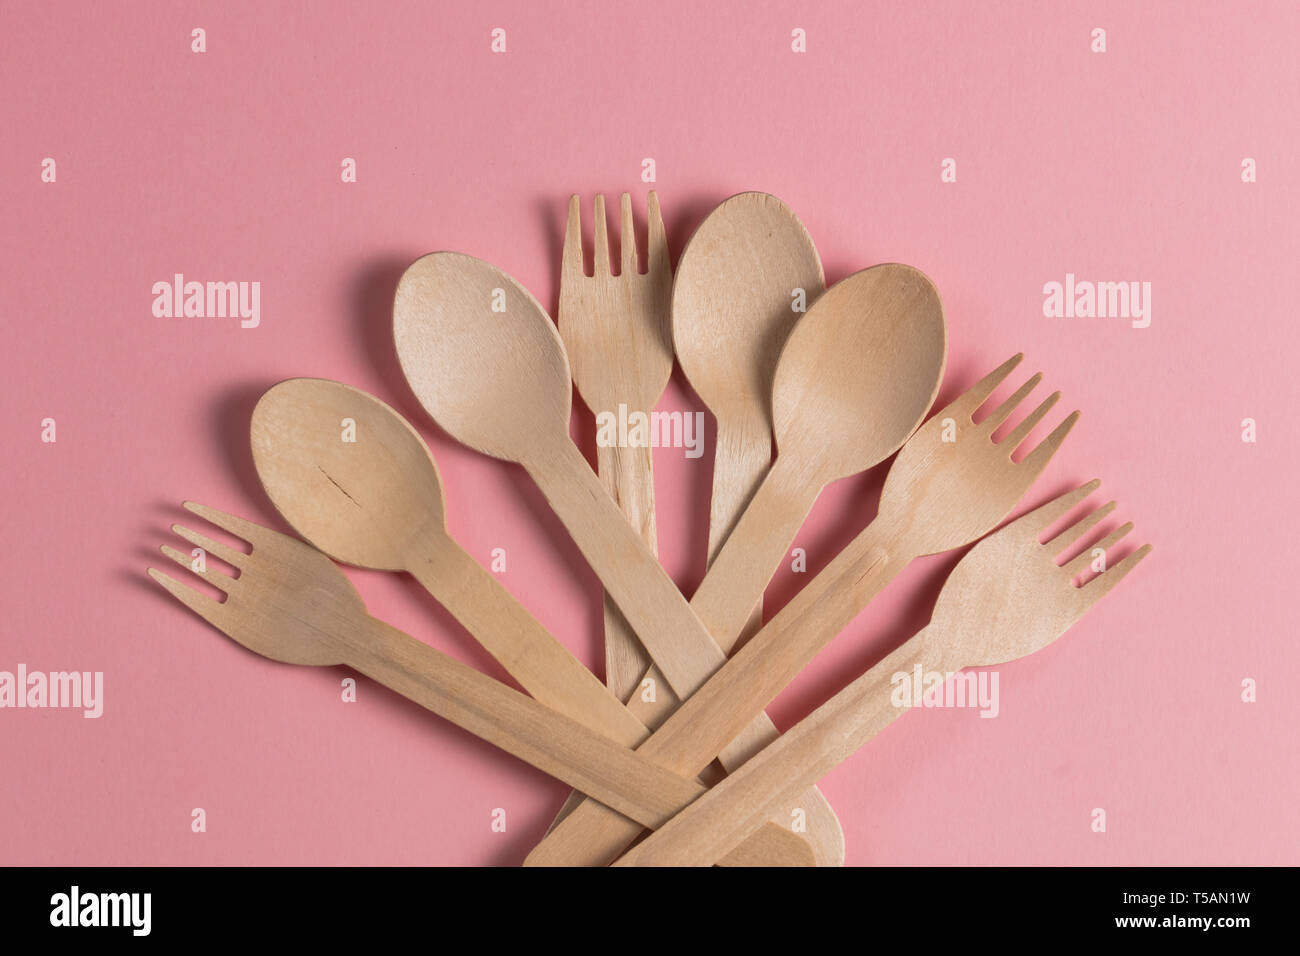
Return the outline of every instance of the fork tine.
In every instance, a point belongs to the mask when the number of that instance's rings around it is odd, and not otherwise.
[[[1012,395],[991,412],[981,424],[991,432],[997,429],[1016,407],[1029,395],[1042,379],[1042,372],[1035,374],[1028,380]]]
[[[225,563],[238,568],[242,559],[247,557],[247,555],[220,542],[178,524],[173,524],[170,529],[180,537],[214,555]]]
[[[1080,417],[1080,412],[1076,409],[1068,416],[1037,446],[1020,462],[1020,466],[1030,471],[1032,475],[1037,476],[1043,470],[1059,448]]]
[[[665,229],[657,193],[652,190],[648,196],[648,211],[647,215],[648,231],[648,238],[646,254],[647,275],[665,274],[669,266],[668,252]]]
[[[223,624],[228,618],[228,610],[226,605],[202,594],[195,590],[152,568],[147,568],[148,574],[177,600],[196,614],[222,630],[227,630]]]
[[[160,548],[161,552],[176,563],[190,571],[224,593],[228,593],[235,579],[229,576],[206,567],[206,562],[202,570],[194,568],[192,557],[168,545],[164,544]]]
[[[1152,551],[1152,545],[1146,544],[1128,556],[1117,565],[1100,574],[1085,584],[1081,590],[1088,600],[1095,603],[1108,593]]]
[[[1098,549],[1102,549],[1103,555],[1128,534],[1134,527],[1133,522],[1128,522],[1109,534],[1100,542],[1088,548],[1063,566],[1064,570],[1072,577],[1082,572],[1091,562],[1093,553]]]
[[[1037,527],[1040,534],[1065,515],[1100,486],[1100,479],[1094,479],[1045,503],[1023,517],[1027,524],[1032,523]]]
[[[638,273],[638,265],[631,197],[629,193],[625,192],[621,195],[620,206],[621,234],[621,275],[630,276]]]
[[[593,273],[595,277],[608,276],[611,268],[610,263],[604,194],[596,194],[594,205],[593,239],[594,249]]]
[[[1051,550],[1054,556],[1059,554],[1073,543],[1080,539],[1115,509],[1117,503],[1113,500],[1098,508],[1058,534],[1048,541],[1045,546]]]
[[[999,384],[1017,367],[1024,357],[1023,353],[1018,353],[976,383],[954,401],[950,407],[954,412],[961,412],[970,417],[989,397]]]
[[[253,523],[213,508],[191,501],[184,501],[183,507],[243,541],[251,547],[256,547],[256,541],[266,530]]]
[[[1008,454],[1014,453],[1016,449],[1038,423],[1060,399],[1062,393],[1058,391],[1051,394],[1028,415],[999,443],[1005,446],[1008,450]]]
[[[578,280],[585,277],[581,234],[580,197],[575,194],[570,197],[562,258],[562,282]]]

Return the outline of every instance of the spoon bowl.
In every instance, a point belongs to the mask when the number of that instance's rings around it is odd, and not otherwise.
[[[305,539],[336,560],[356,566],[391,571],[404,570],[428,550],[430,535],[446,537],[444,503],[437,468],[421,436],[392,408],[367,393],[339,382],[299,377],[279,383],[263,394],[253,413],[250,433],[254,464],[266,492],[281,515]]]
[[[805,303],[812,304],[825,288],[821,261],[809,234],[790,208],[773,195],[748,191],[729,198],[713,210],[697,228],[682,253],[673,287],[672,334],[679,363],[699,397],[719,419],[735,416],[755,417],[769,436],[772,430],[771,390],[778,354],[801,312],[794,311],[796,289],[803,289]]]
[[[835,284],[818,300],[790,334],[778,361],[773,392],[774,421],[779,463],[794,461],[814,472],[824,483],[866,470],[898,450],[920,424],[937,395],[946,358],[947,340],[943,311],[937,289],[921,271],[903,264],[885,264],[862,270]]]
[[[505,272],[486,262],[464,254],[440,251],[423,257],[410,266],[399,281],[394,304],[394,337],[399,361],[407,381],[427,411],[444,430],[461,443],[496,458],[519,462],[530,452],[542,453],[559,441],[567,442],[572,395],[569,364],[557,329],[537,300]]]

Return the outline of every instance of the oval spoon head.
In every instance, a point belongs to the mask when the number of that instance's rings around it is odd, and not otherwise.
[[[824,291],[824,276],[821,261],[809,234],[792,211],[774,195],[747,191],[725,200],[699,225],[683,251],[674,282],[672,309],[672,335],[679,363],[696,393],[716,416],[755,415],[772,430],[771,393],[778,355],[801,312],[794,311],[797,289],[803,289],[803,301],[810,306]]]
[[[394,337],[399,361],[408,383],[429,415],[455,440],[493,457],[519,462],[561,440],[568,442],[568,424],[572,397],[569,364],[556,327],[534,297],[507,274],[484,261],[460,253],[440,252],[420,258],[406,270],[398,285],[394,306]]]
[[[446,535],[441,486],[436,466],[423,439],[400,414],[373,396],[339,382],[302,378],[279,383],[263,394],[253,413],[250,433],[254,463],[263,486],[281,516],[306,540],[336,560],[361,567],[383,570],[406,570],[417,559],[428,556],[431,534]]]
[[[836,283],[818,300],[791,333],[778,361],[773,396],[776,440],[781,459],[793,455],[826,482],[866,470],[896,451],[920,424],[937,395],[946,359],[946,327],[938,292],[923,272],[902,264],[886,264],[863,270]]]

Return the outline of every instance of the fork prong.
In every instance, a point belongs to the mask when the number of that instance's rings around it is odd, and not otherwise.
[[[597,194],[594,203],[593,242],[593,274],[597,277],[610,275],[611,271],[604,194]]]
[[[243,541],[251,547],[256,547],[256,539],[267,531],[253,523],[238,517],[192,501],[184,501],[183,507]]]
[[[1078,540],[1107,516],[1116,509],[1117,503],[1112,500],[1093,511],[1062,531],[1047,542],[1045,546],[1056,556]]]
[[[996,430],[1006,419],[1015,408],[1029,395],[1042,379],[1042,372],[1035,374],[1010,396],[992,411],[981,424],[981,428],[985,428],[990,432]]]
[[[206,561],[201,570],[194,567],[194,559],[190,556],[169,545],[164,544],[160,547],[160,551],[177,564],[185,568],[223,592],[228,593],[235,579],[217,571],[207,568]]]
[[[242,559],[247,558],[246,554],[208,537],[178,524],[173,524],[170,529],[180,537],[214,555],[225,563],[238,568]]]
[[[1068,416],[1038,445],[1020,462],[1020,466],[1027,469],[1035,476],[1043,470],[1054,455],[1079,419],[1080,412],[1076,409]]]
[[[972,417],[974,413],[989,397],[996,388],[1017,367],[1024,357],[1023,353],[1018,353],[976,383],[951,403],[950,408],[953,412],[964,414],[968,417]]]
[[[223,622],[227,620],[228,614],[227,606],[195,590],[152,568],[147,568],[148,574],[177,600],[205,620],[224,631]]]
[[[1009,454],[1013,453],[1029,434],[1032,430],[1060,399],[1061,394],[1058,390],[1050,395],[1031,412],[999,443],[1007,448]]]
[[[1045,503],[1024,516],[1027,524],[1032,523],[1040,534],[1065,515],[1100,486],[1100,479],[1094,479]]]
[[[1080,592],[1091,602],[1095,603],[1107,594],[1151,552],[1152,548],[1151,544],[1146,544],[1125,558],[1118,564],[1085,583]]]
[[[585,277],[581,232],[580,197],[575,194],[570,197],[562,257],[562,282],[579,280]]]
[[[652,190],[648,196],[647,224],[648,228],[646,259],[648,275],[666,275],[669,267],[668,251],[665,228],[662,216],[657,192]]]
[[[1090,564],[1094,552],[1099,549],[1103,552],[1103,556],[1130,532],[1134,526],[1132,522],[1128,522],[1108,535],[1101,541],[1085,550],[1062,567],[1072,577],[1080,573]]]
[[[631,198],[629,193],[625,192],[621,195],[620,206],[621,240],[620,239],[621,275],[630,276],[638,273],[638,264],[633,215]]]

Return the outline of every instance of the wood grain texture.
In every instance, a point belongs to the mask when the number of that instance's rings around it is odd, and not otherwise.
[[[648,729],[447,533],[441,485],[436,466],[423,439],[398,412],[362,390],[321,379],[293,379],[276,385],[263,395],[253,413],[250,432],[254,463],[267,494],[286,521],[308,541],[335,559],[361,567],[409,571],[536,700],[629,747],[645,738]],[[343,441],[343,421],[352,421],[355,441]]]
[[[163,554],[226,594],[220,602],[153,569],[148,574],[187,607],[251,651],[283,663],[316,666],[349,666],[487,741],[630,815],[649,828],[664,823],[677,806],[704,793],[703,784],[668,771],[620,744],[369,616],[359,595],[329,558],[302,542],[214,509],[188,502],[185,507],[252,546],[247,553],[186,528],[174,528],[183,539],[204,548],[239,572],[237,577],[193,565],[189,554],[164,545]],[[805,866],[813,861],[807,845],[776,826],[768,826],[736,859],[743,864],[759,859]]]
[[[558,332],[535,299],[504,273],[489,264],[458,254],[437,252],[413,263],[399,284],[394,307],[394,335],[400,361],[409,383],[430,415],[455,438],[483,452],[519,463],[527,470],[678,697],[687,697],[726,658],[653,554],[627,522],[568,436],[569,366]],[[819,863],[837,865],[843,858],[842,836],[836,823],[817,849]],[[776,735],[772,723],[762,714],[755,717],[755,735]],[[818,836],[829,807],[817,808]],[[541,400],[529,401],[530,387]]]
[[[979,542],[958,564],[944,585],[928,625],[701,798],[618,861],[618,865],[704,866],[725,855],[748,834],[754,832],[791,796],[835,768],[907,710],[893,701],[894,676],[922,668],[922,672],[954,673],[967,667],[994,666],[1032,654],[1057,639],[1134,568],[1152,549],[1143,546],[1077,588],[1074,578],[1095,560],[1095,548],[1106,555],[1133,529],[1130,522],[1084,548],[1088,535],[1114,507],[1114,502],[1089,511],[1044,544],[1039,539],[1099,485],[1095,480],[1045,504]]]
[[[669,382],[674,362],[669,329],[669,313],[672,273],[657,192],[649,192],[645,273],[639,271],[631,198],[624,192],[620,201],[621,236],[618,274],[612,272],[603,194],[595,197],[593,232],[593,274],[588,277],[584,268],[579,196],[570,199],[561,270],[558,328],[566,349],[576,387],[593,414],[619,414],[619,410],[649,415]],[[657,553],[651,448],[597,444],[597,472],[610,495],[653,553]],[[605,682],[620,700],[628,699],[651,661],[612,598],[605,599]]]
[[[698,773],[914,557],[963,546],[985,534],[1005,518],[1057,450],[1078,417],[1075,411],[1017,464],[1011,456],[1055,402],[1055,395],[1034,409],[998,443],[992,435],[1036,386],[1041,376],[1035,376],[977,424],[973,416],[1021,359],[1017,355],[980,381],[921,427],[899,453],[886,479],[878,517],[753,638],[652,734],[639,751],[680,772]],[[626,845],[610,811],[589,802],[569,816],[528,857],[533,865],[561,862],[570,865],[612,862]]]
[[[940,298],[927,276],[910,266],[890,264],[859,271],[826,291],[788,335],[773,372],[772,411],[779,455],[721,549],[690,604],[725,653],[731,653],[752,617],[753,609],[820,492],[831,481],[870,467],[897,450],[918,427],[937,394],[946,358],[946,330]],[[717,753],[724,767],[732,770],[777,738],[775,728],[763,717],[737,726],[738,736]],[[831,809],[815,790],[781,813],[787,821],[797,809],[815,818],[819,831],[830,830]],[[595,807],[585,815],[594,834],[600,816],[601,845],[608,846],[628,835],[612,814]],[[719,385],[717,371],[706,381]]]

